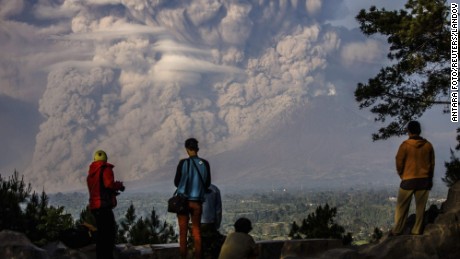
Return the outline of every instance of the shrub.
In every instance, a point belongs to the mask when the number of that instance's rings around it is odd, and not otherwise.
[[[450,153],[451,151],[451,159],[449,162],[445,162],[446,171],[445,176],[446,177],[442,178],[443,182],[449,187],[450,187],[456,183],[460,178],[460,162],[459,158],[455,156],[454,152],[451,148]]]
[[[337,213],[337,209],[334,207],[331,209],[327,203],[324,207],[321,206],[317,207],[315,212],[308,215],[306,219],[303,219],[301,226],[299,227],[295,221],[293,222],[289,236],[294,239],[301,239],[324,238],[341,239],[345,245],[352,243],[352,237],[351,233],[344,234],[345,232],[343,227],[334,222],[334,218]]]
[[[22,176],[20,180],[16,170],[8,179],[3,179],[0,174],[0,231],[6,229],[24,233],[35,245],[42,246],[49,242],[58,240],[61,231],[73,227],[74,224],[71,215],[64,213],[64,207],[53,207],[48,204],[48,197],[43,190],[40,196],[34,191],[33,193],[30,183],[26,185]]]

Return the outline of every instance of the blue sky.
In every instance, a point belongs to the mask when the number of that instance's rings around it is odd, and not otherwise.
[[[290,179],[327,179],[338,170],[342,178],[349,179],[357,172],[364,178],[397,182],[392,172],[394,153],[403,137],[373,144],[369,136],[380,126],[367,111],[359,110],[352,94],[358,82],[365,82],[386,64],[387,45],[382,37],[367,38],[360,33],[354,18],[360,9],[383,4],[389,10],[402,7],[403,1],[267,1],[150,1],[90,0],[38,1],[0,0],[0,117],[2,149],[0,153],[0,173],[6,176],[16,168],[39,187],[43,186],[50,191],[80,189],[84,187],[86,169],[95,150],[101,148],[109,153],[109,161],[115,163],[119,179],[126,181],[149,179],[167,180],[178,159],[184,156],[182,142],[192,135],[200,140],[203,155],[215,160],[215,181],[229,182],[227,173],[236,170],[230,161],[237,160],[238,176],[234,185],[261,175],[282,176],[287,166],[292,173]],[[448,160],[449,148],[454,146],[456,124],[450,123],[449,117],[436,108],[421,119],[425,135],[439,150],[437,173],[443,174],[442,161]],[[273,150],[283,150],[283,155],[272,157]]]

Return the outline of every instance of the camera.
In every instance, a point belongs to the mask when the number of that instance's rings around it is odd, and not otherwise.
[[[122,183],[124,182],[119,181],[115,181],[115,187],[117,190],[117,196],[119,193],[118,191],[124,192],[125,188],[124,184]]]

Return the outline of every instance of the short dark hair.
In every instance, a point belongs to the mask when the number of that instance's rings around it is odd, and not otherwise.
[[[185,148],[198,152],[199,151],[198,142],[195,138],[190,138],[185,141]]]
[[[417,121],[411,121],[408,123],[407,130],[410,132],[408,133],[419,135],[421,132],[421,127],[419,122]]]
[[[234,225],[236,233],[237,232],[242,232],[247,234],[248,233],[252,230],[252,225],[250,220],[246,218],[239,218],[235,223]]]

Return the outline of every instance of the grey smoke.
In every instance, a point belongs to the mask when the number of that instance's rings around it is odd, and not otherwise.
[[[71,59],[50,66],[46,89],[40,101],[40,112],[47,118],[40,127],[31,169],[37,180],[46,179],[45,187],[49,188],[56,185],[82,184],[93,150],[101,148],[108,151],[110,159],[121,173],[120,177],[125,180],[141,179],[177,158],[182,141],[189,136],[196,136],[210,150],[237,147],[253,136],[262,135],[280,118],[284,117],[318,95],[336,95],[335,86],[322,75],[327,65],[328,54],[337,53],[341,40],[333,30],[325,29],[313,19],[302,18],[321,11],[321,1],[271,3],[262,1],[235,2],[231,1],[193,1],[189,4],[180,2],[108,1],[88,1],[101,7],[118,4],[117,12],[101,15],[82,3],[74,4],[66,0],[61,6],[55,7],[61,15],[69,14],[70,31],[62,35],[52,35],[57,44],[82,46],[84,57]],[[48,13],[39,8],[41,17]],[[248,47],[255,42],[261,45]]]
[[[348,30],[326,23],[344,15],[330,10],[344,10],[344,1],[296,0],[275,1],[261,0],[236,1],[228,0],[217,1],[203,0],[184,1],[120,0],[57,1],[47,0],[32,4],[26,1],[0,0],[0,17],[4,26],[0,26],[0,41],[3,57],[0,61],[0,94],[24,100],[37,100],[43,120],[36,136],[32,162],[26,172],[35,184],[51,191],[84,188],[87,167],[95,149],[106,149],[110,162],[115,163],[118,178],[125,181],[138,180],[158,173],[183,155],[182,142],[191,135],[198,138],[208,154],[217,154],[238,148],[269,134],[280,121],[289,121],[291,116],[318,97],[336,98],[343,92],[336,83],[344,80],[330,73],[334,70],[345,74],[358,64],[376,67],[384,57],[381,50],[384,43],[376,39],[343,40],[341,33]]]

